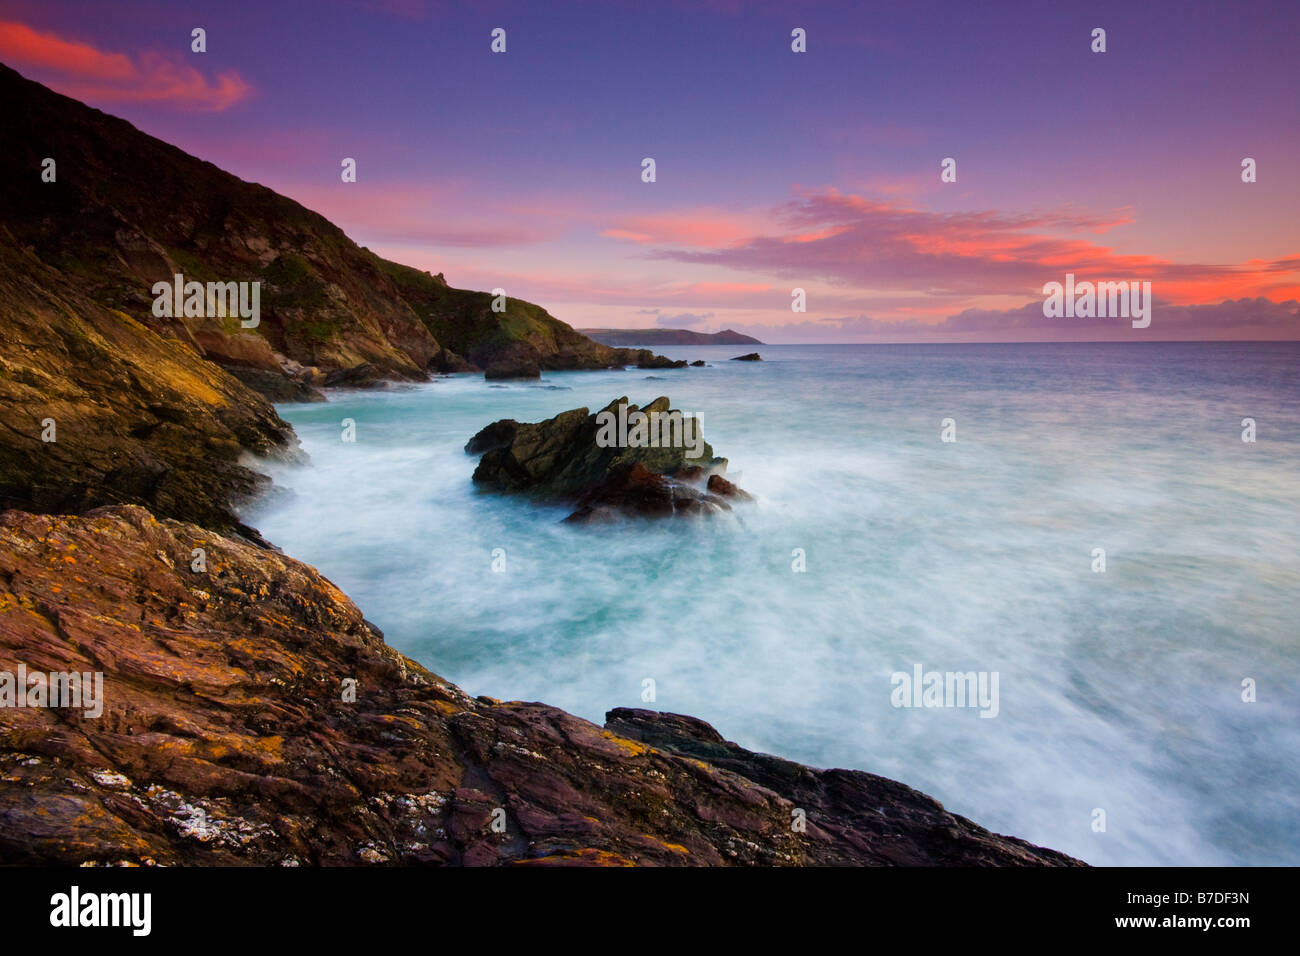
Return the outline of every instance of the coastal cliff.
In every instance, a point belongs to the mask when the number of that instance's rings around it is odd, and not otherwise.
[[[277,401],[319,399],[318,387],[328,384],[368,385],[383,379],[424,380],[432,372],[485,371],[492,377],[536,377],[542,369],[594,369],[633,365],[650,369],[681,366],[646,349],[616,349],[593,341],[534,304],[509,296],[495,311],[493,294],[451,288],[443,277],[387,261],[355,243],[326,218],[261,185],[249,183],[113,117],[56,93],[0,64],[0,98],[6,105],[5,149],[0,152],[0,219],[16,244],[57,273],[57,283],[185,345]],[[179,274],[188,282],[260,282],[260,313],[257,327],[247,328],[231,316],[154,316],[152,287]],[[54,181],[41,181],[43,162],[54,159]]]

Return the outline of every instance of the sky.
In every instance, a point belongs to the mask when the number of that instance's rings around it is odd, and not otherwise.
[[[444,3],[409,0],[65,2],[61,0],[0,0],[0,62],[238,175],[299,200],[384,257],[442,274],[457,288],[496,289],[536,302],[575,327],[737,328],[769,342],[1012,341],[1153,338],[1300,338],[1300,4],[1296,0],[1095,2],[748,3],[735,0]],[[1044,284],[1076,280],[1151,282],[1152,324],[1137,330],[1125,319],[1045,317]],[[356,159],[357,182],[341,181],[342,158]],[[206,53],[190,49],[193,28],[206,30]],[[941,162],[955,159],[956,182],[941,182]],[[806,31],[806,53],[791,50],[793,29]],[[1106,30],[1106,52],[1092,52],[1094,28]],[[491,51],[493,29],[505,29],[505,53]],[[1255,159],[1256,182],[1241,181],[1244,158]],[[655,159],[655,182],[643,182],[643,159]],[[793,289],[804,289],[806,312],[793,312]]]

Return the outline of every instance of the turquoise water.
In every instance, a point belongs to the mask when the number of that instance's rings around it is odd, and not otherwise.
[[[541,382],[496,384],[468,375],[388,391],[335,393],[327,405],[281,406],[312,458],[310,466],[266,466],[280,488],[247,517],[285,551],[316,566],[353,597],[394,646],[475,694],[546,701],[598,722],[610,706],[645,706],[699,716],[742,745],[820,766],[860,768],[901,780],[987,827],[1060,849],[1096,864],[1300,864],[1300,347],[1296,344],[1151,344],[762,347],[763,364],[725,361],[745,348],[671,348],[664,354],[712,362],[707,369],[548,373]],[[757,503],[711,520],[576,527],[560,524],[567,510],[475,493],[464,442],[484,425],[503,416],[530,421],[626,395],[639,404],[662,394],[703,418],[704,434]],[[925,670],[999,672],[999,711],[991,720],[972,708],[898,708],[891,705],[892,673]],[[1258,442],[1242,443],[1242,418],[1257,420]],[[957,442],[940,441],[942,419],[955,419]],[[356,443],[341,441],[343,418],[356,420]],[[1256,681],[1258,701],[1242,702],[1244,678]],[[1106,572],[1093,572],[1093,548],[1106,549]],[[805,552],[806,572],[792,571],[794,548]],[[643,680],[654,680],[655,702],[642,703]],[[505,571],[493,572],[493,549],[504,549]],[[1093,831],[1096,808],[1106,811],[1105,832]]]

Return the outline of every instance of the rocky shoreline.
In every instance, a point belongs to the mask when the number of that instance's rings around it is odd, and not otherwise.
[[[314,569],[285,556],[182,522],[158,520],[140,506],[117,506],[74,517],[8,512],[0,518],[0,648],[36,669],[104,671],[109,705],[98,721],[71,709],[0,709],[0,858],[9,863],[295,865],[461,864],[466,865],[1079,865],[1063,854],[989,832],[904,785],[859,771],[819,770],[742,749],[692,717],[616,708],[601,727],[544,704],[474,698],[390,648],[350,601]],[[194,573],[187,558],[196,545],[207,550],[207,572]]]
[[[740,748],[694,717],[620,708],[609,712],[604,728],[543,704],[475,698],[393,650],[353,603],[315,570],[272,549],[252,529],[237,527],[227,536],[191,522],[157,517],[142,505],[116,504],[75,515],[39,514],[30,506],[0,514],[0,655],[33,671],[103,672],[107,706],[98,720],[72,708],[0,708],[0,858],[13,863],[178,865],[1083,865],[1064,854],[991,833],[900,783],[859,771],[818,770]],[[521,434],[588,435],[585,408],[534,426],[498,421],[470,442],[485,455],[521,447]],[[545,475],[553,490],[611,466],[604,458],[587,470]],[[653,449],[652,463],[671,472],[680,449]],[[110,490],[87,485],[90,502]],[[709,466],[726,467],[706,446]],[[670,410],[664,398],[645,407]]]
[[[102,673],[106,703],[101,717],[72,706],[0,707],[0,861],[18,864],[110,865],[655,864],[1081,865],[1065,855],[985,830],[902,784],[859,771],[817,770],[739,748],[693,718],[620,708],[601,727],[544,704],[476,699],[392,649],[359,609],[318,571],[281,553],[238,517],[236,506],[268,489],[258,460],[302,457],[293,431],[267,400],[319,400],[322,389],[482,368],[490,377],[533,376],[543,369],[683,365],[648,353],[597,345],[534,305],[511,299],[498,314],[488,294],[451,289],[442,278],[379,259],[318,215],[0,67],[10,135],[0,158],[0,539],[0,671]],[[574,501],[576,521],[615,512],[647,514],[701,511],[744,500],[707,444],[691,464],[675,449],[590,448],[594,416],[580,408],[542,423],[495,422],[470,441],[480,486]],[[255,334],[214,318],[159,319],[141,290],[177,271],[202,279],[261,276],[268,308]],[[59,182],[32,186],[42,155],[60,155]],[[639,410],[622,398],[603,411],[672,411],[665,397]]]

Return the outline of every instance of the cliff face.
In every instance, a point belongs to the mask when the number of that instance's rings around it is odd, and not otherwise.
[[[984,830],[906,786],[863,772],[817,770],[739,748],[696,719],[639,710],[612,710],[603,728],[543,704],[475,699],[391,649],[347,598],[306,564],[183,523],[157,520],[141,507],[117,507],[74,518],[9,512],[0,518],[0,656],[35,671],[103,671],[106,706],[98,719],[78,709],[0,708],[0,858],[11,863],[369,864],[373,863],[675,865],[907,864],[1072,865],[1072,858]],[[206,551],[206,571],[190,570],[195,547]],[[355,701],[346,700],[347,681],[355,681]]]
[[[501,365],[505,371],[534,375],[539,368],[599,368],[653,360],[649,353],[615,350],[589,340],[536,305],[511,298],[504,313],[491,311],[492,295],[450,288],[442,278],[389,262],[360,247],[325,218],[260,185],[248,183],[134,128],[128,123],[53,92],[0,65],[0,98],[5,104],[5,149],[0,152],[0,220],[24,250],[60,274],[60,286],[126,315],[163,336],[179,340],[278,400],[306,397],[333,372],[359,368],[347,381],[360,384],[378,378],[424,379],[429,371],[457,371]],[[245,329],[235,317],[154,317],[152,285],[180,273],[190,282],[261,282],[260,325]],[[40,180],[44,159],[55,159],[55,182]]]
[[[292,430],[265,400],[189,348],[165,339],[124,314],[101,306],[62,281],[62,275],[20,248],[0,224],[0,472],[0,507],[72,513],[112,503],[142,503],[163,515],[256,535],[239,524],[231,504],[262,489],[267,480],[241,462],[245,453],[277,457],[297,453]]]
[[[504,312],[492,311],[492,294],[450,288],[437,276],[374,257],[424,323],[435,332],[451,356],[464,356],[473,367],[485,369],[488,377],[535,377],[542,370],[580,370],[632,365],[644,368],[680,367],[686,364],[658,357],[646,349],[613,348],[591,340],[555,318],[539,305],[507,297]]]

